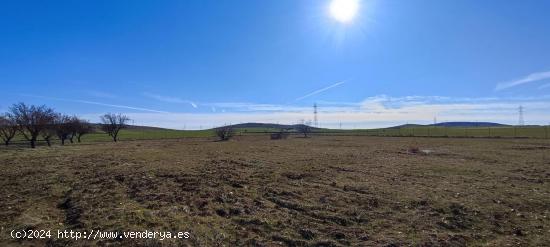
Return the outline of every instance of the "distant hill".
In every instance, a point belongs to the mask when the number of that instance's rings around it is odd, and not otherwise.
[[[415,124],[408,124],[391,127],[387,129],[402,128],[410,128],[431,126],[444,127],[509,127],[510,125],[501,124],[497,123],[489,122],[441,122],[443,123],[431,124],[427,125]],[[288,125],[281,124],[263,123],[244,123],[240,124],[235,124],[230,126],[234,128],[251,129],[257,128],[268,129],[296,129],[300,124]],[[313,128],[313,130],[318,130],[321,128]]]
[[[296,126],[294,125],[275,124],[267,123],[243,123],[241,124],[237,124],[231,125],[231,127],[236,128],[272,128],[276,129],[287,128],[293,128]]]
[[[510,125],[488,122],[443,122],[439,123],[426,125],[416,124],[408,124],[391,127],[389,128],[405,128],[424,127],[428,126],[447,127],[509,127]]]
[[[427,125],[413,124],[402,124],[404,125],[400,125],[387,128],[389,129],[404,128],[409,128],[420,127],[425,126]]]
[[[172,130],[172,129],[156,127],[146,126],[128,125],[126,129],[133,130],[143,131],[158,130]],[[101,129],[102,124],[100,123],[92,123],[92,126],[97,129]]]
[[[488,122],[441,122],[443,123],[431,124],[427,125],[415,124],[407,124],[395,126],[386,129],[409,128],[414,128],[431,126],[444,127],[508,127],[512,126],[503,124]],[[229,126],[240,129],[257,129],[261,131],[267,129],[271,129],[278,130],[280,129],[295,130],[301,125],[299,124],[288,125],[286,124],[260,123],[243,123],[239,124],[234,124]],[[172,129],[156,127],[145,126],[141,126],[129,125],[126,129],[133,130],[144,131],[167,130],[172,130]],[[311,127],[313,131],[330,130],[325,128],[319,128]],[[100,130],[101,124],[97,123],[91,124],[96,128]]]
[[[449,127],[505,127],[510,126],[510,125],[488,122],[443,122],[441,123],[431,124],[427,126]]]
[[[297,129],[301,124],[288,125],[282,124],[262,123],[241,123],[243,124],[239,124],[229,125],[234,128],[249,129],[289,129],[287,130],[293,129]],[[318,130],[322,128],[311,127],[312,130]]]
[[[175,129],[163,128],[159,127],[143,126],[134,125],[130,125],[129,124],[128,129],[135,130],[173,130]]]
[[[489,122],[443,122],[439,123],[426,125],[416,124],[409,124],[401,125],[393,127],[390,127],[390,129],[397,128],[407,128],[424,127],[428,126],[445,127],[510,127],[510,125],[501,124],[497,123]]]

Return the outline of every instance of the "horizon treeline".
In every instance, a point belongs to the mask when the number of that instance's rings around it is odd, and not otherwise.
[[[37,142],[40,138],[46,142],[48,146],[51,146],[53,140],[56,138],[60,141],[61,145],[65,145],[66,141],[74,144],[75,140],[80,143],[82,136],[95,132],[96,128],[88,121],[80,118],[74,115],[72,116],[57,112],[52,108],[42,105],[38,106],[34,105],[28,105],[24,103],[18,103],[12,105],[7,112],[0,114],[0,137],[6,146],[10,144],[18,134],[24,139],[29,142],[31,148],[35,148]],[[120,114],[107,113],[101,117],[101,129],[107,133],[116,142],[120,130],[127,127],[127,123],[131,120],[127,116]]]

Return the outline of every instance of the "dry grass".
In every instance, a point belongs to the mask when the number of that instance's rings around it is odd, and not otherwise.
[[[382,246],[473,246],[480,245],[499,246],[514,245],[545,246],[550,240],[550,142],[542,140],[435,139],[423,138],[332,137],[293,138],[283,141],[270,141],[268,136],[256,137],[241,137],[224,143],[206,139],[120,142],[31,149],[0,149],[0,226],[2,230],[0,245],[44,245],[55,246],[78,245],[129,246],[182,245],[201,246],[234,245],[341,246],[351,245]],[[192,239],[184,240],[115,241],[105,240],[71,242],[54,239],[40,242],[11,240],[7,232],[12,229],[103,229],[105,230],[140,230],[189,231]],[[426,155],[412,155],[407,149],[412,146],[432,151]]]

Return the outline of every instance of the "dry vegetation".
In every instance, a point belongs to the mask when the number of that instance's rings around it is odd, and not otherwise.
[[[417,138],[336,137],[290,138],[284,141],[270,141],[268,136],[239,137],[227,142],[217,142],[207,139],[140,141],[46,147],[35,149],[0,148],[0,226],[2,230],[0,245],[37,245],[62,246],[77,245],[124,246],[189,245],[193,246],[244,245],[269,246],[409,246],[464,246],[481,245],[498,246],[515,245],[544,246],[550,242],[550,143],[546,140]],[[121,240],[72,241],[55,239],[39,242],[11,240],[7,232],[12,229],[93,229],[105,230],[138,230],[189,231],[192,237],[187,240]],[[409,153],[410,146],[417,146],[421,152]]]

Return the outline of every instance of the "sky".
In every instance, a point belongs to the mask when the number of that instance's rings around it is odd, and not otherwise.
[[[313,120],[313,104],[318,104],[319,126],[334,128],[374,128],[410,123],[422,124],[449,121],[489,121],[517,125],[519,105],[523,106],[526,124],[550,124],[550,1],[542,0],[523,1],[477,0],[446,1],[434,0],[354,0],[359,6],[353,18],[344,23],[331,13],[332,0],[254,0],[118,1],[30,1],[3,1],[0,13],[0,112],[5,112],[13,103],[44,104],[64,113],[78,116],[97,122],[102,113],[125,113],[137,124],[180,129],[198,129],[245,122],[298,123]]]

